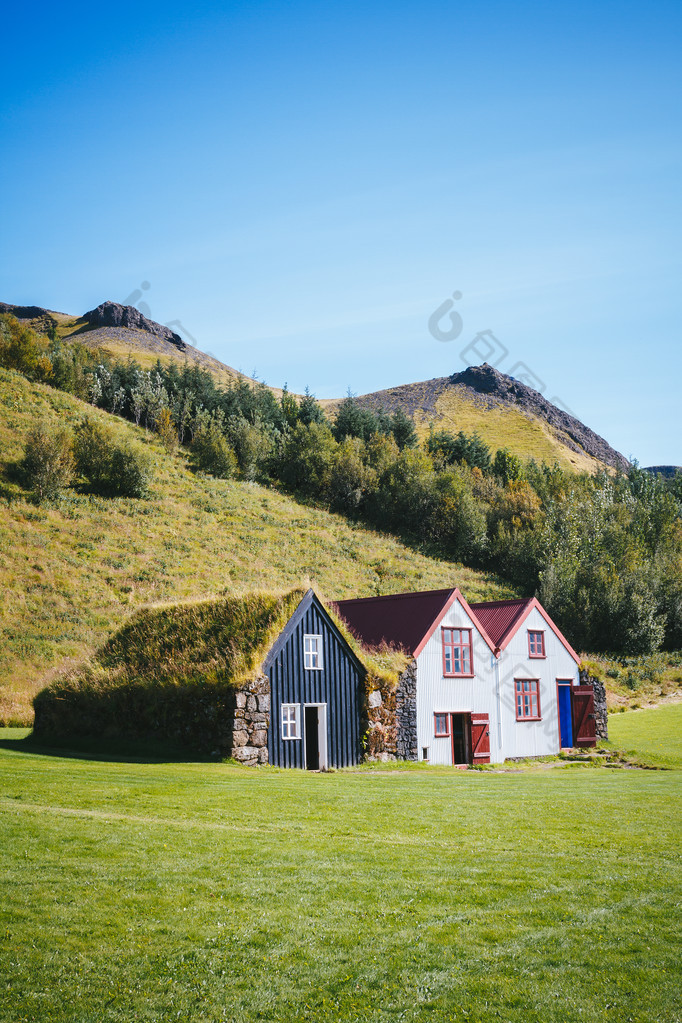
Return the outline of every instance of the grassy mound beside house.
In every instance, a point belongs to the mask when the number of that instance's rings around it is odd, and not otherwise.
[[[264,593],[140,610],[82,666],[57,678],[34,699],[36,739],[94,737],[124,740],[160,740],[204,754],[223,752],[230,743],[236,689],[260,675],[263,659],[300,601],[304,590],[293,590],[281,596]]]

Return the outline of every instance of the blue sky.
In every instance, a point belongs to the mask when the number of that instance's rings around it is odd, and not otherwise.
[[[682,6],[672,3],[577,3],[561,7],[537,3],[320,3],[178,4],[16,6],[6,16],[1,80],[0,299],[80,313],[108,298],[121,302],[136,292],[159,322],[179,321],[186,337],[226,362],[271,383],[328,397],[441,376],[463,369],[477,333],[492,330],[493,362],[562,403],[626,454],[645,464],[682,463],[680,412],[680,121]],[[462,330],[452,341],[437,341],[428,330],[429,316],[450,297]]]

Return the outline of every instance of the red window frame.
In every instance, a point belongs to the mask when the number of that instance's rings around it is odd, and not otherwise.
[[[528,630],[529,658],[546,658],[545,645],[545,634],[543,630]],[[540,637],[539,644],[538,643],[537,637]]]
[[[434,712],[434,737],[449,737],[451,733],[450,728],[450,713],[442,713]],[[445,719],[445,731],[439,731],[438,726],[438,721],[439,717]]]
[[[515,684],[515,695],[516,721],[541,720],[540,690],[539,679],[518,678],[514,680]]]
[[[443,627],[441,631],[443,660],[443,677],[474,677],[473,664],[473,630],[466,628]],[[458,659],[461,668],[463,667],[468,659],[468,670],[454,670]],[[448,668],[448,658],[450,663],[450,668]]]

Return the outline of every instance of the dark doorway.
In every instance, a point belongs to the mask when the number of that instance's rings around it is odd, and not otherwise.
[[[471,727],[469,714],[451,714],[451,720],[452,742],[452,761],[454,765],[467,764],[471,762]]]
[[[316,706],[305,706],[305,744],[306,766],[308,770],[320,770],[319,730],[319,723],[318,716],[319,708]]]

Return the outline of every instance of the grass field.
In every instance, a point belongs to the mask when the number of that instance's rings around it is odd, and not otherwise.
[[[646,763],[667,768],[682,768],[682,702],[676,702],[620,714],[610,715],[608,720],[609,744],[627,753],[631,753]]]
[[[136,606],[147,603],[241,592],[252,588],[289,589],[309,579],[330,599],[458,585],[471,601],[514,594],[508,585],[490,575],[421,554],[387,536],[354,526],[341,516],[301,505],[282,493],[253,484],[216,480],[191,473],[185,455],[169,456],[152,435],[49,387],[33,385],[20,375],[0,369],[0,588],[0,723],[31,723],[31,700],[51,666],[80,660],[118,628]],[[107,423],[120,439],[135,439],[146,446],[155,464],[154,498],[148,501],[97,497],[72,490],[52,506],[36,507],[25,492],[2,471],[21,457],[25,436],[37,420],[75,425],[86,413]]]
[[[681,771],[600,770],[578,764],[497,774],[425,767],[407,772],[366,770],[318,775],[215,764],[111,763],[37,755],[20,749],[21,731],[0,732],[0,866],[2,881],[0,936],[0,1020],[83,1023],[123,1021],[378,1021],[508,1021],[512,1023],[648,1023],[680,1020],[680,814]]]

